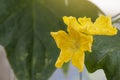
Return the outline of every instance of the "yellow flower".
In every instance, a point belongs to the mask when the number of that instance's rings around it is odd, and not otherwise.
[[[60,47],[61,51],[57,61],[55,65],[57,68],[63,67],[62,66],[64,62],[69,62],[67,61],[71,60],[73,65],[75,66],[81,71],[83,70],[84,62],[84,52],[87,51],[91,51],[92,41],[93,43],[93,37],[91,35],[87,35],[80,32],[79,33],[79,29],[76,29],[74,26],[73,28],[71,22],[68,27],[68,34],[65,32],[61,30],[57,32],[51,32],[52,37],[54,38],[59,49]],[[74,20],[75,19],[71,17],[70,20]]]
[[[57,60],[55,65],[57,68],[61,68],[65,61],[66,62],[67,62],[71,60],[72,64],[80,70],[78,71],[82,71],[84,66],[84,61],[85,51],[87,51],[91,52],[91,48],[93,40],[93,35],[115,35],[117,33],[117,29],[113,27],[110,21],[111,21],[109,17],[101,16],[94,22],[96,23],[92,23],[90,18],[85,18],[87,17],[81,18],[80,19],[79,17],[78,22],[75,17],[68,17],[64,16],[63,18],[64,22],[67,26],[67,31],[68,33],[64,32],[66,31],[61,30],[57,32],[51,32],[52,37],[53,37],[56,42],[57,45],[61,50],[60,54]]]

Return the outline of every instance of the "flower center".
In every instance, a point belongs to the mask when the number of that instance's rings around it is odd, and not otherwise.
[[[80,43],[78,41],[74,40],[73,43],[72,49],[76,50],[75,51],[79,49],[80,47]]]

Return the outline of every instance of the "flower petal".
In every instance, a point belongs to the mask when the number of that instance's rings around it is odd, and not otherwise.
[[[71,57],[73,54],[74,49],[72,48],[74,45],[74,44],[70,36],[65,32],[61,30],[62,31],[55,32],[51,32],[52,37],[55,39],[57,45],[61,50],[60,54],[56,62],[55,66],[58,68],[62,67],[62,66],[64,62],[68,62],[71,58]]]
[[[83,51],[87,51],[91,52],[92,50],[91,49],[93,41],[93,36],[84,34],[81,34],[80,37],[81,37],[80,42],[80,47]]]
[[[80,50],[75,53],[74,54],[72,57],[72,64],[79,69],[80,73],[83,69],[84,67],[84,55],[85,57],[84,51]]]
[[[55,66],[58,68],[62,67],[62,66],[64,62],[68,62],[71,58],[73,54],[73,51],[69,50],[61,50],[60,54],[56,62]]]
[[[90,18],[80,18],[78,19],[82,26],[84,26],[84,32],[83,33],[91,35],[113,35],[117,34],[117,29],[116,28],[112,26],[111,21],[111,19],[112,18],[108,17],[101,15],[101,16],[97,18],[94,24],[91,22]]]
[[[67,25],[69,24],[69,19],[71,17],[63,16],[63,21],[64,21],[64,23]],[[72,17],[72,16],[71,16]]]
[[[68,34],[64,31],[61,30],[57,32],[51,32],[51,34],[54,39],[55,40],[58,47],[58,48],[63,49],[67,49],[71,47],[72,46],[71,39]]]
[[[115,27],[112,26],[112,24],[111,24],[111,18],[110,17],[104,16],[102,15],[96,19],[96,21],[95,20],[94,27],[93,28],[91,28],[91,32],[92,34],[96,34],[96,35],[114,35],[117,34],[117,29]],[[96,28],[95,28],[96,27]]]
[[[63,18],[64,22],[67,26],[67,30],[70,36],[75,39],[78,40],[80,39],[79,31],[81,30],[81,27],[77,21],[76,18],[71,16],[72,17],[68,17],[64,16]]]
[[[81,26],[83,26],[84,29],[88,27],[90,27],[88,26],[93,24],[91,20],[91,18],[88,18],[84,17],[82,18],[78,18],[78,20]]]

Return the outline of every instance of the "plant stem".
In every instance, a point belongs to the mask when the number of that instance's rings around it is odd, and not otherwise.
[[[82,72],[80,72],[80,80],[82,80]]]

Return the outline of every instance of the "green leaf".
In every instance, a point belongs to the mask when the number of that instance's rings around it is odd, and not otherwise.
[[[11,65],[18,79],[19,80],[47,80],[48,78],[55,69],[54,64],[56,59],[58,55],[58,49],[57,49],[55,44],[50,36],[50,31],[60,29],[58,25],[58,20],[49,10],[39,3],[39,1],[35,0],[36,1],[24,0],[3,0],[5,1],[0,1],[1,4],[4,4],[5,7],[3,7],[5,12],[1,12],[0,31],[0,44],[1,44],[5,47],[7,51],[7,55]],[[3,16],[4,14],[5,16],[5,17]]]
[[[120,78],[120,42],[119,44],[120,38],[120,30],[116,36],[96,36],[94,37],[94,41],[92,49],[93,49],[92,53],[87,53],[86,56],[86,63],[87,69],[91,72],[93,72],[98,69],[103,69],[106,75],[107,79],[108,80],[119,80]]]
[[[98,15],[98,11],[100,11],[97,7],[90,3],[90,2],[82,0],[78,1],[79,0],[70,0],[70,5],[66,6],[65,7],[65,3],[61,0],[13,0],[0,0],[0,44],[4,46],[6,50],[8,58],[9,61],[18,79],[19,80],[47,80],[52,74],[55,69],[54,64],[59,54],[59,49],[57,48],[55,43],[53,39],[51,38],[50,33],[52,31],[56,31],[65,28],[62,20],[62,16],[65,15],[70,16],[70,15],[79,17],[82,16],[88,16],[93,18],[93,19],[97,17]],[[86,6],[90,5],[89,6],[89,7]]]

